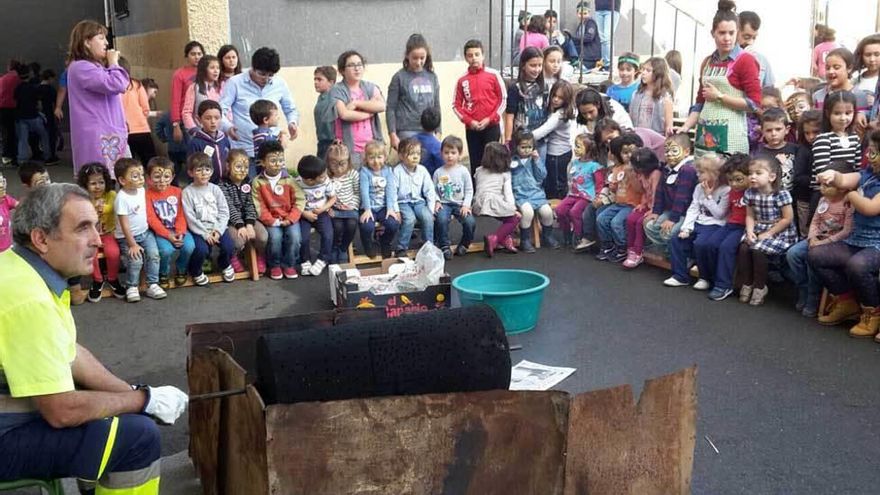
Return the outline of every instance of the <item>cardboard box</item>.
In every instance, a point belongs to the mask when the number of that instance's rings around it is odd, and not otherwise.
[[[330,280],[331,298],[337,308],[369,308],[384,307],[386,311],[386,317],[397,317],[403,314],[422,312],[430,310],[450,307],[451,280],[448,274],[444,274],[438,284],[429,286],[421,291],[384,294],[376,295],[367,290],[359,290],[358,284],[348,280],[356,276],[365,277],[375,275],[388,274],[394,265],[413,262],[407,258],[384,259],[380,268],[364,269],[357,269],[353,264],[341,265],[331,265],[330,270]]]

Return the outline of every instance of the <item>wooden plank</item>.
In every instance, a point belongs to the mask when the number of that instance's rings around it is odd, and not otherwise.
[[[188,416],[190,433],[189,454],[199,475],[203,489],[204,495],[217,495],[217,482],[220,411],[220,401],[216,400],[191,402],[189,406]],[[188,357],[187,370],[189,390],[191,395],[220,391],[220,381],[215,361],[214,356],[208,353],[202,353],[195,356]]]
[[[568,420],[569,397],[564,392],[528,392],[491,391],[485,392],[428,395],[269,406],[267,410],[267,436],[270,494],[337,495],[347,493],[371,494],[546,495],[562,494],[565,436]]]
[[[696,391],[695,386],[696,366],[669,375],[647,380],[637,406],[633,402],[632,388],[628,385],[581,394],[572,399],[568,436],[565,495],[658,495],[689,494],[696,432]]]

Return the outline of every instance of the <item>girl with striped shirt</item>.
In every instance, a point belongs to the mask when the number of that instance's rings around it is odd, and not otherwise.
[[[817,180],[818,175],[827,169],[830,163],[837,161],[844,161],[850,164],[853,172],[857,171],[861,156],[861,146],[859,137],[852,128],[856,111],[856,98],[851,91],[836,91],[826,97],[823,112],[822,133],[818,135],[812,145],[813,159],[811,178],[811,187],[813,194],[810,208],[814,210],[820,195]]]
[[[348,249],[354,238],[358,225],[358,219],[360,204],[360,192],[359,173],[352,166],[350,153],[346,145],[340,140],[336,140],[328,148],[326,157],[329,177],[333,185],[337,200],[330,212],[334,232],[332,258],[334,263],[348,263]]]

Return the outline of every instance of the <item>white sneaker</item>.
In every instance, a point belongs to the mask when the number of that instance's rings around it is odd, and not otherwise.
[[[674,277],[670,277],[665,280],[664,280],[663,284],[668,287],[680,287],[690,285],[687,283],[681,282]]]
[[[204,286],[208,284],[209,282],[209,278],[202,272],[197,276],[193,277],[193,283],[198,286]]]
[[[126,288],[125,295],[126,301],[132,303],[141,301],[141,297],[138,288],[134,286]]]
[[[310,275],[315,276],[319,276],[322,272],[326,266],[325,261],[319,259],[312,265],[309,271]]]
[[[703,291],[707,290],[711,288],[711,283],[708,281],[704,279],[700,279],[693,285],[693,289],[696,290]]]
[[[222,277],[225,282],[230,283],[235,280],[235,272],[232,266],[230,265],[222,270]]]
[[[301,264],[301,267],[299,271],[299,273],[305,276],[310,276],[311,274],[312,265],[310,261],[306,261]]]
[[[148,286],[145,292],[145,295],[153,299],[163,299],[167,297],[167,293],[157,284],[152,284]]]
[[[587,249],[596,243],[595,241],[587,239],[588,238],[582,238],[574,248],[575,251],[582,251]]]

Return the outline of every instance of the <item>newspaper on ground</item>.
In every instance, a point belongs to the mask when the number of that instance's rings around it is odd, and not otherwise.
[[[576,368],[558,367],[549,366],[524,360],[522,360],[513,367],[511,377],[510,390],[522,390],[543,391],[548,390],[565,379],[577,370]]]

